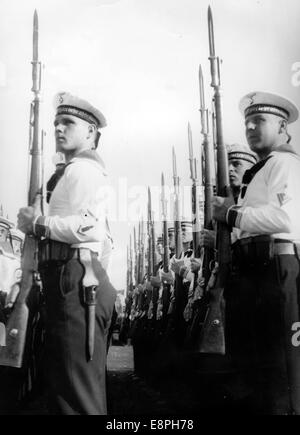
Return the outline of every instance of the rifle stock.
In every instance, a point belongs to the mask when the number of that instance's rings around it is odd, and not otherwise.
[[[230,271],[230,266],[228,262],[226,263],[217,263],[218,267],[215,270],[216,278],[213,271],[209,282],[207,291],[209,298],[209,302],[207,311],[201,335],[202,336],[200,350],[201,353],[212,353],[224,355],[226,350],[225,345],[225,302],[223,294]],[[228,255],[224,248],[228,246],[229,248],[230,240],[225,236],[228,231],[227,225],[219,227],[217,231],[224,231],[222,240],[218,245],[220,249],[224,249],[223,254]],[[218,259],[222,258],[222,253],[218,255]],[[212,278],[213,282],[209,285]]]
[[[31,253],[36,251],[36,240],[32,237],[26,237],[24,245],[22,269],[23,273],[19,295],[16,301],[12,312],[6,326],[6,347],[1,348],[0,353],[0,357],[1,365],[9,366],[17,368],[21,368],[22,364],[27,332],[27,328],[29,316],[29,308],[27,304],[27,298],[33,286],[33,273],[37,270],[32,262],[32,258]]]
[[[225,331],[224,327],[225,323],[225,302],[223,297],[223,293],[224,289],[222,288],[216,288],[211,290],[210,295],[210,303],[208,307],[204,321],[202,333],[202,345],[200,349],[200,353],[216,354],[225,355]]]

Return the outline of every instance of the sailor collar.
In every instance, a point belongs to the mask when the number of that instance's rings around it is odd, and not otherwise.
[[[97,152],[93,150],[85,150],[80,153],[71,159],[71,160],[66,166],[66,167],[71,164],[76,162],[85,161],[91,161],[97,163],[106,177],[107,174],[106,169],[103,161]]]

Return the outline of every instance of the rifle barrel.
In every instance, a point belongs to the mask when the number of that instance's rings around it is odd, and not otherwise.
[[[163,232],[163,268],[165,272],[168,272],[169,264],[169,249],[168,234],[167,213],[166,207],[165,188],[165,184],[164,175],[162,172],[161,179],[161,194],[162,210]]]

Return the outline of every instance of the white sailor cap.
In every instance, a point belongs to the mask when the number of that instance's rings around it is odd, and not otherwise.
[[[168,228],[168,233],[169,237],[175,234],[175,229],[172,223]]]
[[[260,113],[266,113],[276,115],[281,117],[286,120],[289,124],[296,121],[299,116],[299,111],[295,104],[289,100],[279,95],[274,94],[265,92],[251,92],[241,99],[239,106],[240,110],[245,117],[253,114]]]
[[[228,158],[229,161],[235,159],[244,160],[254,164],[257,163],[257,158],[256,154],[251,151],[249,147],[245,145],[235,144],[229,144],[231,145],[226,145],[227,150]]]
[[[188,232],[192,232],[192,222],[187,220],[182,220],[181,223],[181,227],[182,231]]]
[[[23,242],[25,238],[25,234],[21,231],[18,229],[11,229],[10,232],[10,234],[12,238],[20,241]]]
[[[158,236],[157,239],[157,244],[162,244],[163,242],[163,237],[162,236]]]
[[[2,227],[8,230],[12,229],[14,227],[14,223],[2,216],[0,216],[0,227]]]
[[[56,115],[66,114],[78,117],[88,122],[96,125],[98,129],[103,128],[107,125],[104,115],[87,101],[72,95],[66,92],[60,92],[55,96],[54,105],[56,109]]]

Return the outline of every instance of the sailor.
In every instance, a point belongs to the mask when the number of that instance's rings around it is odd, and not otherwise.
[[[2,216],[0,216],[0,242],[7,242],[9,234],[10,229],[14,227],[14,225],[10,220],[5,218]]]
[[[159,270],[159,272],[161,283],[159,302],[157,318],[162,317],[166,323],[167,314],[169,313],[169,311],[171,298],[174,293],[174,280],[175,276],[171,269],[170,264],[169,265],[169,269],[166,273],[163,268],[163,263]],[[174,256],[175,248],[175,229],[172,223],[171,225],[168,225],[168,242],[169,256],[171,260]],[[170,291],[162,291],[165,283],[170,289]]]
[[[147,315],[149,320],[153,320],[153,324],[155,323],[157,311],[157,307],[159,296],[159,290],[161,286],[161,281],[159,273],[160,269],[162,265],[163,251],[163,237],[158,235],[156,243],[157,263],[154,267],[154,276],[150,276],[150,282],[153,289],[152,297]]]
[[[15,256],[20,258],[22,253],[24,243],[25,235],[24,233],[17,229],[13,228],[11,229],[10,230],[10,235],[11,243],[13,250]]]
[[[172,319],[176,344],[178,348],[182,347],[184,341],[187,325],[184,319],[184,310],[188,302],[189,289],[194,281],[194,275],[191,271],[191,259],[194,251],[190,248],[193,237],[192,228],[192,223],[184,218],[181,222],[183,252],[180,259],[175,259],[174,256],[171,260],[171,268],[174,272],[176,276],[174,295],[174,314]]]
[[[240,108],[245,119],[245,127],[247,140],[252,151],[258,155],[259,162],[244,174],[240,197],[237,206],[231,198],[215,198],[213,204],[213,214],[215,219],[236,229],[238,239],[233,245],[232,275],[226,291],[227,313],[227,348],[235,360],[249,386],[249,401],[255,412],[271,414],[300,414],[300,346],[295,338],[300,319],[299,314],[299,265],[298,250],[300,238],[300,204],[299,197],[300,175],[300,159],[291,144],[291,137],[288,131],[288,125],[297,120],[299,115],[298,109],[291,101],[278,95],[262,92],[253,92],[248,94],[241,100]]]
[[[250,146],[235,143],[233,144],[227,145],[228,165],[230,189],[232,195],[234,199],[235,203],[237,203],[240,192],[242,186],[242,182],[245,171],[251,168],[255,163],[256,165],[258,159],[256,155],[249,147]],[[205,229],[201,231],[200,238],[200,244],[211,249],[215,249],[215,231]],[[196,267],[197,263],[197,259],[193,259],[193,267]]]
[[[20,258],[15,256],[10,240],[10,232],[13,231],[14,224],[10,221],[2,216],[0,216],[0,308],[2,321],[6,321],[6,316],[7,308],[12,306],[18,293],[15,286],[20,282]]]
[[[55,98],[56,115],[54,123],[57,151],[63,153],[66,163],[63,174],[57,181],[50,198],[48,216],[40,216],[34,207],[27,207],[19,210],[19,229],[28,234],[33,234],[41,240],[39,250],[39,264],[46,304],[46,329],[45,374],[49,396],[50,413],[58,415],[95,415],[106,414],[105,368],[107,335],[113,310],[116,293],[110,282],[106,272],[111,254],[112,244],[106,218],[106,213],[101,202],[101,187],[105,184],[106,172],[102,161],[96,150],[100,137],[100,129],[106,126],[106,121],[102,113],[87,101],[62,91]]]

